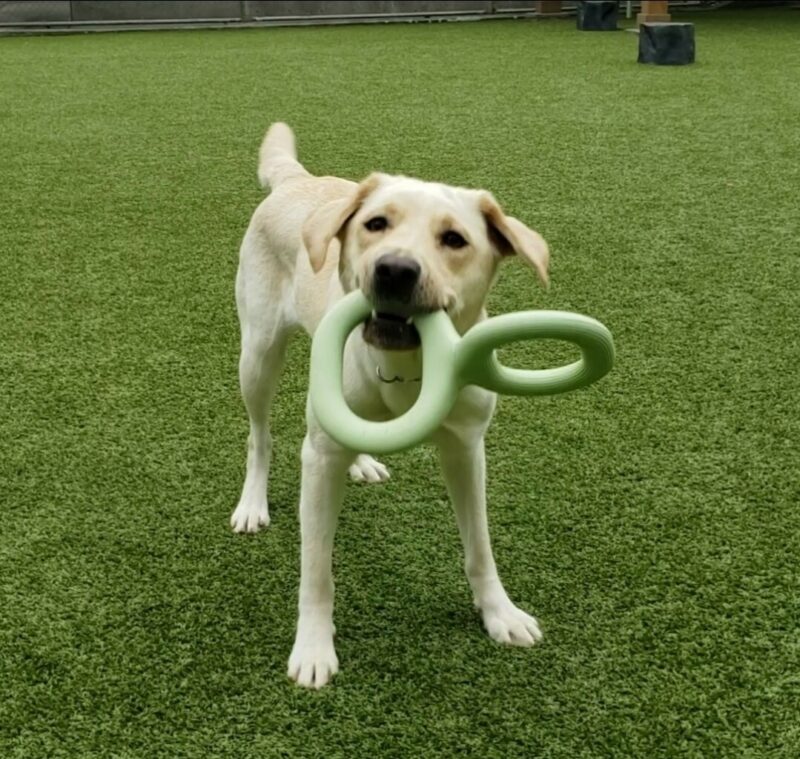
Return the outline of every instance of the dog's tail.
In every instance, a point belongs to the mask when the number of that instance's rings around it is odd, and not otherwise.
[[[261,184],[266,190],[267,186],[273,190],[279,185],[287,180],[311,176],[297,159],[294,134],[288,124],[277,122],[272,124],[266,134],[261,146],[259,154],[258,177]]]

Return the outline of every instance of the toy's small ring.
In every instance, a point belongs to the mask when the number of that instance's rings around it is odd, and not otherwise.
[[[464,374],[468,379],[467,384],[476,384],[500,394],[533,396],[568,392],[588,385],[605,375],[611,369],[614,359],[614,347],[612,335],[600,322],[576,313],[543,310],[505,314],[488,319],[476,325],[465,334],[457,347],[458,360],[464,367]],[[550,339],[573,343],[578,346],[582,355],[579,360],[565,366],[535,370],[527,370],[505,367],[494,352],[508,343],[535,339]]]

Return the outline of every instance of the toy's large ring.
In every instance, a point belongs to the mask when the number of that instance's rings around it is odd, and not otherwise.
[[[373,308],[360,290],[346,296],[329,311],[316,329],[312,344],[310,368],[310,399],[313,412],[322,429],[336,441],[353,451],[383,454],[410,448],[428,438],[441,424],[452,408],[459,392],[466,385],[477,385],[498,393],[512,395],[543,395],[567,392],[588,385],[604,376],[611,369],[614,359],[614,340],[607,328],[596,320],[575,313],[555,311],[532,311],[511,313],[483,320],[460,337],[444,311],[416,316],[412,319],[421,337],[423,374],[419,396],[412,408],[398,418],[383,422],[368,421],[358,416],[349,408],[343,395],[342,378],[344,346],[351,331],[369,316]],[[501,365],[494,350],[511,342],[540,338],[554,339],[577,344],[582,355],[578,361],[562,367],[538,370],[520,370]]]

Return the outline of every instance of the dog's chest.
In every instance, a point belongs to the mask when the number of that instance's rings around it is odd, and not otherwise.
[[[373,356],[375,360],[375,372],[381,398],[383,402],[391,413],[395,416],[405,413],[416,401],[419,396],[421,386],[422,366],[420,351],[411,352],[376,352]]]
[[[393,416],[398,416],[409,410],[414,404],[419,396],[420,388],[420,382],[407,382],[396,382],[391,384],[385,383],[381,383],[380,392],[382,400]]]

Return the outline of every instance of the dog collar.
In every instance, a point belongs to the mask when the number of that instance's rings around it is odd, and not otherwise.
[[[421,382],[421,377],[415,378],[408,380],[398,375],[391,378],[387,378],[383,376],[380,366],[376,364],[376,374],[379,380],[384,383],[390,384],[394,383],[415,382]]]

